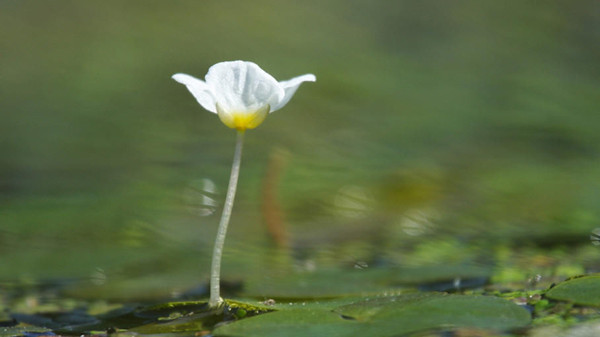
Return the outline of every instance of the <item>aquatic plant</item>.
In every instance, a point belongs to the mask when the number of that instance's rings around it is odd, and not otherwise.
[[[209,307],[219,307],[224,302],[220,295],[220,272],[222,253],[227,229],[231,214],[237,186],[242,153],[243,141],[245,130],[255,128],[262,123],[268,114],[278,110],[287,104],[298,88],[304,82],[314,82],[317,78],[312,74],[305,74],[286,81],[279,82],[253,62],[241,61],[230,61],[218,63],[210,67],[204,81],[183,73],[179,73],[172,76],[174,80],[185,85],[198,102],[204,109],[217,114],[220,119],[226,126],[237,130],[237,138],[229,184],[225,202],[214,246],[211,269]]]

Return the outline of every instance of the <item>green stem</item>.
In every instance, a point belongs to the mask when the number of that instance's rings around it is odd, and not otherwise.
[[[209,307],[214,308],[219,306],[224,302],[220,295],[220,273],[223,248],[227,230],[233,206],[237,185],[241,160],[244,134],[243,130],[237,132],[237,139],[228,189],[222,215],[219,225],[214,247],[212,259],[210,286],[210,292]]]

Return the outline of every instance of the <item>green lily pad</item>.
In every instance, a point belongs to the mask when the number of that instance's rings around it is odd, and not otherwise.
[[[600,275],[592,275],[570,279],[559,284],[547,291],[545,295],[550,299],[566,301],[572,302],[579,305],[583,305],[600,307]]]
[[[226,325],[218,327],[213,333],[214,336],[228,336],[261,337],[280,336],[295,337],[318,336],[338,337],[349,336],[355,336],[356,329],[362,325],[357,322],[349,321],[344,319],[338,314],[324,308],[319,309],[293,309],[274,312],[239,321]]]
[[[532,319],[528,311],[509,301],[497,297],[452,295],[433,293],[428,294],[412,294],[396,296],[385,296],[358,300],[353,303],[331,308],[331,303],[324,303],[320,306],[313,305],[305,309],[296,307],[238,321],[218,327],[214,332],[214,336],[244,336],[248,337],[293,336],[332,336],[336,337],[359,336],[390,337],[423,330],[460,327],[470,327],[497,330],[507,330],[528,325]]]
[[[487,296],[454,295],[440,294],[411,294],[407,295],[378,298],[340,307],[334,310],[346,317],[350,317],[363,322],[372,322],[369,331],[374,334],[379,334],[388,330],[391,336],[400,329],[404,333],[408,332],[445,327],[462,327],[479,328],[495,330],[505,330],[528,325],[532,318],[527,310],[507,300],[495,297]]]

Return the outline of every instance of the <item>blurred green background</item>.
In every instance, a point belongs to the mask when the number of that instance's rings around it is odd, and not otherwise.
[[[38,280],[74,278],[102,286],[112,280],[145,280],[164,291],[182,291],[207,280],[210,255],[233,154],[235,133],[199,106],[185,88],[169,78],[179,71],[202,78],[213,63],[237,59],[254,61],[279,80],[314,72],[318,82],[303,84],[286,108],[269,116],[263,125],[247,134],[239,188],[224,256],[224,279],[235,279],[258,273],[268,275],[292,266],[304,270],[344,266],[357,267],[446,263],[496,264],[495,246],[561,246],[567,257],[573,249],[584,249],[588,271],[600,265],[599,251],[589,242],[589,234],[600,222],[600,2],[593,0],[565,1],[225,1],[0,1],[0,280]],[[281,231],[283,236],[273,240],[273,231]],[[275,230],[265,226],[271,216]]]

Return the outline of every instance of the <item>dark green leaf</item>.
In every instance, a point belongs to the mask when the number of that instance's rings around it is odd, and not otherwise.
[[[546,297],[557,300],[569,301],[579,305],[600,306],[600,275],[590,275],[565,281],[557,285],[546,292]]]
[[[247,337],[294,336],[358,336],[383,337],[430,329],[457,327],[470,327],[497,330],[505,330],[528,325],[531,319],[528,311],[509,301],[497,297],[451,295],[433,293],[375,297],[358,300],[353,303],[332,308],[332,303],[324,303],[320,306],[312,305],[308,308],[293,308],[234,322],[216,329],[215,336],[243,336]]]

